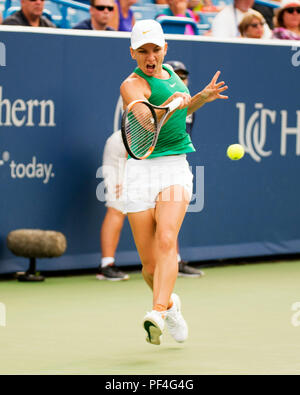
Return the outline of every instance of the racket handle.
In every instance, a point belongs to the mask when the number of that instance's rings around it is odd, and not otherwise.
[[[168,108],[170,109],[170,112],[174,111],[176,108],[180,106],[183,100],[182,97],[178,97],[173,100],[168,104]]]

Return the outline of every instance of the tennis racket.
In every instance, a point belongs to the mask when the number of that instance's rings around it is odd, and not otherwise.
[[[180,97],[173,99],[167,106],[162,107],[153,105],[144,100],[137,100],[130,103],[124,112],[122,118],[121,129],[123,142],[128,153],[133,158],[139,160],[144,159],[150,156],[154,149],[158,139],[159,133],[169,114],[181,105],[183,99]]]

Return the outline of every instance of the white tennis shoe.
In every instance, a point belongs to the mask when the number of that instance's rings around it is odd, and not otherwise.
[[[156,345],[160,345],[160,337],[162,334],[165,324],[165,316],[166,312],[161,312],[154,310],[150,311],[152,312],[148,312],[144,318],[143,325],[147,333],[146,341],[152,344]]]
[[[188,326],[181,313],[181,302],[179,296],[173,293],[171,296],[172,302],[173,300],[173,305],[170,309],[166,311],[166,317],[165,321],[169,332],[176,342],[183,342],[187,339],[188,335]]]

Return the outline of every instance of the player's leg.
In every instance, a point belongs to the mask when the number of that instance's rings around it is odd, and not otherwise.
[[[154,214],[154,209],[150,209],[136,213],[129,213],[128,216],[136,246],[143,266],[142,272],[144,279],[151,289],[153,289],[153,280],[155,269],[156,256],[155,255],[155,234],[156,226]],[[145,315],[143,324],[147,334],[146,339],[149,343],[159,345],[160,343],[160,337],[164,328],[165,322],[164,318],[161,312],[153,310]],[[155,294],[153,294],[153,301],[155,298]]]
[[[154,245],[155,224],[154,215],[154,209],[150,209],[135,213],[129,213],[128,218],[132,231],[136,247],[140,257],[142,265],[142,270],[143,278],[148,285],[153,291],[153,278],[155,266]]]
[[[154,275],[154,305],[160,305],[167,308],[176,280],[178,272],[177,251],[177,237],[185,215],[189,202],[189,195],[181,185],[175,185],[166,189],[159,194],[157,201],[155,212],[156,227],[155,236],[156,265]]]
[[[158,288],[153,287],[154,276],[156,268],[157,254],[160,251],[156,251],[156,231],[157,227],[154,209],[149,209],[144,211],[136,213],[129,213],[128,216],[129,221],[132,231],[136,247],[138,251],[142,264],[142,271],[143,277],[146,282],[153,292],[153,307],[155,306],[157,297],[157,292]]]
[[[188,336],[188,327],[181,313],[181,302],[179,296],[173,293],[173,290],[177,276],[178,271],[177,250],[177,244],[178,234],[181,226],[190,200],[190,196],[183,186],[176,185],[166,189],[159,195],[155,213],[157,226],[156,231],[156,239],[158,255],[155,272],[154,283],[154,288],[156,297],[155,304],[165,306],[168,302],[168,306],[165,316],[165,321],[168,329],[173,338],[178,342],[182,342],[186,340]]]
[[[164,328],[165,317],[170,331],[170,322],[173,337],[178,341],[182,341],[186,339],[187,335],[187,326],[180,313],[180,301],[176,294],[172,296],[175,303],[169,310],[171,298],[172,291],[176,280],[178,268],[176,244],[177,236],[185,214],[189,199],[188,195],[181,186],[174,186],[169,188],[163,193],[159,195],[155,210],[151,209],[138,213],[129,214],[128,216],[137,248],[143,265],[143,275],[146,282],[153,290],[153,310],[144,317],[144,327],[147,332],[147,341],[153,344],[160,344],[160,337]],[[163,197],[167,192],[170,196],[166,202]],[[174,197],[178,197],[178,189],[179,195],[183,197],[180,202]],[[176,321],[176,327],[173,326]]]

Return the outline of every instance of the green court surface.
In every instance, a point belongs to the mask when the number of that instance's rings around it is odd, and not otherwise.
[[[144,314],[151,309],[151,294],[144,282],[140,273],[132,273],[129,281],[119,282],[97,281],[93,275],[50,277],[43,283],[20,283],[15,280],[0,280],[0,304],[6,307],[6,326],[0,326],[0,374],[110,374],[149,375],[170,374],[174,375],[229,374],[300,374],[300,314],[291,307],[300,300],[300,261],[250,264],[205,268],[206,277],[198,279],[178,278],[175,291],[181,296],[184,315],[189,325],[190,335],[186,344],[178,344],[165,332],[161,346],[146,344],[142,322]]]

